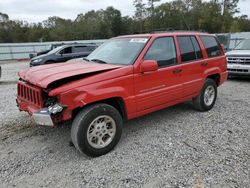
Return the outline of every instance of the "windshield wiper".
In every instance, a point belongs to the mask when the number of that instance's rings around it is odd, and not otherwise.
[[[91,59],[91,61],[104,64],[108,64],[108,63],[102,60],[98,59]]]
[[[82,59],[88,62],[90,62],[88,61],[90,60],[85,57]]]

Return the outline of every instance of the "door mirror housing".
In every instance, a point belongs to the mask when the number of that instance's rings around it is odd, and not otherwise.
[[[157,71],[158,69],[158,65],[156,60],[145,60],[141,63],[140,68],[141,73],[152,72]]]

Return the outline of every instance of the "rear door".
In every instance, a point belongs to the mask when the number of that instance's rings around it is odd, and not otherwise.
[[[206,65],[206,60],[204,60],[202,52],[196,37],[192,35],[186,35],[184,36],[177,36],[177,41],[179,46],[181,59],[181,77],[183,85],[183,97],[187,97],[192,96],[198,93],[201,89],[203,85],[203,73],[204,65]]]
[[[207,64],[203,67],[207,70],[209,70],[210,74],[214,74],[226,71],[226,63],[224,53],[221,46],[218,41],[214,36],[208,35],[206,36],[200,36],[201,41],[204,46],[206,53],[207,58],[206,60]],[[211,72],[213,69],[214,71],[215,72]],[[217,68],[217,71],[214,70],[216,70]]]
[[[90,48],[89,50],[88,46],[84,45],[82,46],[74,46],[73,49],[73,54],[74,58],[86,57],[87,56],[90,54]]]
[[[149,111],[155,108],[159,108],[163,105],[173,102],[181,98],[182,90],[181,80],[177,70],[179,66],[177,62],[176,48],[173,37],[159,37],[161,38],[156,38],[146,53],[142,61],[145,60],[156,60],[158,64],[159,68],[158,70],[153,72],[147,73],[135,73],[134,81],[135,85],[135,91],[137,108],[137,112],[142,113],[142,115],[145,110]]]

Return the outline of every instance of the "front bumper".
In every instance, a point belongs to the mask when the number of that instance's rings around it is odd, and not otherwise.
[[[54,124],[50,113],[48,109],[49,108],[45,108],[43,109],[42,109],[38,111],[33,113],[32,116],[34,120],[37,125],[50,126],[54,126]]]
[[[250,75],[250,65],[244,65],[240,64],[228,63],[227,66],[227,68],[229,75]]]
[[[17,104],[18,107],[20,111],[24,111],[28,112],[37,125],[48,126],[55,126],[64,121],[65,121],[63,118],[63,112],[61,111],[57,113],[57,111],[54,115],[53,112],[50,107],[42,108],[39,107],[17,98],[16,100]],[[67,106],[63,107],[66,108],[66,107]]]

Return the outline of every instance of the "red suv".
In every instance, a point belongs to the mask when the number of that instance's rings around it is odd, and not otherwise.
[[[38,125],[54,126],[66,121],[72,121],[71,136],[72,142],[79,151],[90,156],[100,156],[112,150],[121,137],[123,121],[138,117],[188,100],[192,100],[195,108],[200,111],[210,110],[214,106],[217,95],[217,87],[227,79],[227,62],[222,48],[215,36],[209,34],[196,32],[167,32],[158,33],[122,36],[110,39],[90,54],[87,58],[72,60],[68,63],[56,64],[34,67],[19,72],[20,79],[18,83],[18,90],[17,103],[20,110],[28,112]]]

